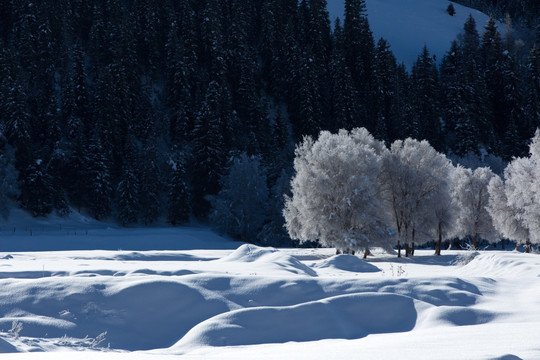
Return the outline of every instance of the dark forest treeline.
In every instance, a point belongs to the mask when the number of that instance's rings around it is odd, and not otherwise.
[[[72,208],[85,211],[97,219],[116,218],[121,224],[148,224],[165,215],[172,225],[187,222],[191,216],[214,219],[229,233],[247,239],[273,243],[287,239],[282,226],[282,194],[288,190],[294,146],[305,135],[314,135],[324,129],[365,127],[378,138],[388,142],[407,137],[428,140],[437,150],[461,156],[488,152],[506,160],[527,153],[527,143],[540,123],[540,50],[536,45],[519,42],[509,34],[501,35],[492,21],[480,30],[471,17],[439,66],[425,48],[410,71],[396,61],[387,41],[372,38],[363,0],[346,0],[344,22],[330,23],[325,0],[180,0],[169,1],[71,0],[29,2],[14,0],[0,2],[0,155],[0,204],[5,215],[11,198],[35,216],[45,216],[54,211],[64,215]],[[255,221],[248,229],[234,229],[234,221],[220,221],[252,207],[267,206]],[[249,178],[266,179],[264,192],[253,190]],[[241,191],[259,194],[255,202],[241,201]]]

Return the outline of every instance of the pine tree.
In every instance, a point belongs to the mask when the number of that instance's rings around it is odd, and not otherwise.
[[[186,139],[193,126],[195,107],[194,91],[198,86],[199,80],[197,76],[196,66],[198,61],[197,57],[195,44],[196,36],[192,11],[187,2],[181,2],[178,11],[178,19],[173,20],[171,24],[167,40],[166,47],[167,52],[166,57],[167,78],[165,84],[165,88],[167,104],[170,111],[169,117],[170,127],[169,131],[171,140],[174,144],[179,144]]]
[[[527,100],[527,115],[534,127],[540,126],[540,45],[536,44],[531,48],[529,55],[527,67],[528,69],[529,88]]]
[[[426,46],[424,46],[421,54],[413,65],[411,77],[411,86],[410,99],[411,107],[409,116],[414,126],[410,135],[417,140],[426,140],[439,151],[443,148],[441,132],[441,126],[439,118],[439,106],[438,101],[439,97],[438,80],[438,74],[436,66]]]
[[[345,0],[345,13],[344,26],[343,30],[347,64],[351,72],[353,83],[359,94],[361,101],[361,115],[365,120],[365,125],[368,129],[373,131],[376,119],[376,112],[374,112],[371,105],[375,99],[375,95],[373,92],[373,62],[375,45],[368,21],[365,2],[364,0]]]
[[[455,9],[452,3],[450,3],[447,8],[446,10],[447,12],[450,16],[454,16],[456,13]]]
[[[377,121],[375,134],[377,138],[388,142],[395,136],[395,131],[393,127],[397,120],[400,111],[398,103],[398,92],[397,67],[396,60],[390,49],[390,45],[382,38],[378,41],[375,55],[374,66],[375,92],[377,101],[375,106],[377,111]]]
[[[149,225],[158,219],[162,210],[162,201],[161,197],[164,188],[162,172],[158,164],[158,153],[155,144],[148,144],[143,150],[142,161],[142,165],[139,170],[140,175],[139,186],[139,195],[138,199],[140,206],[140,219],[145,225]]]
[[[505,63],[504,54],[504,50],[501,36],[498,30],[494,19],[491,16],[484,29],[480,50],[483,70],[484,69],[486,96],[486,109],[488,117],[492,125],[495,136],[504,142],[506,137],[505,133],[509,122],[507,108],[505,104],[503,68]],[[503,150],[504,146],[494,150],[501,156],[506,157],[509,155],[504,151],[500,152],[499,150]]]
[[[87,183],[85,191],[86,197],[84,205],[89,210],[91,215],[97,220],[101,220],[109,216],[111,211],[111,200],[113,192],[113,186],[111,182],[110,171],[110,162],[106,155],[106,151],[102,145],[101,139],[96,135],[91,141],[87,150],[87,154],[83,164],[85,170]]]
[[[227,152],[225,145],[224,133],[230,119],[225,104],[226,93],[218,82],[212,81],[208,87],[206,96],[197,117],[193,133],[193,208],[195,216],[205,216],[209,208],[209,204],[205,198],[208,195],[216,194],[219,190],[219,180],[223,173]]]
[[[190,214],[190,193],[187,182],[185,166],[182,160],[179,159],[171,162],[171,170],[172,172],[168,186],[168,215],[167,213],[168,222],[174,225],[182,224],[188,222]]]
[[[460,69],[462,62],[461,57],[463,56],[462,49],[458,46],[457,42],[453,42],[450,49],[443,59],[441,66],[441,80],[443,97],[442,104],[443,121],[448,132],[452,131],[455,138],[454,142],[450,144],[451,150],[459,156],[463,156],[469,153],[478,154],[478,140],[477,136],[478,132],[477,124],[473,122],[468,113],[465,100],[466,92],[464,88],[464,84],[461,80],[460,75]]]
[[[212,210],[210,216],[210,221],[217,229],[246,242],[254,242],[266,218],[266,210],[268,199],[268,191],[264,169],[261,165],[259,159],[254,157],[248,157],[244,152],[240,157],[235,159],[228,174],[222,180],[222,188],[218,194],[212,197]]]
[[[134,140],[131,136],[126,145],[124,153],[125,160],[120,179],[116,189],[118,218],[122,225],[124,226],[137,223],[138,221],[140,209],[140,177],[139,172],[135,163],[137,156]]]
[[[4,135],[0,131],[0,216],[7,220],[11,207],[13,207],[16,200],[20,193],[18,184],[17,183],[17,178],[18,174],[14,165],[14,151],[10,148]]]
[[[35,217],[40,217],[47,216],[52,210],[53,206],[51,178],[47,173],[42,159],[36,159],[28,165],[28,167],[21,172],[21,182],[20,186],[21,190],[20,200],[21,206]]]
[[[285,228],[285,219],[282,212],[285,204],[285,196],[291,197],[291,175],[287,170],[282,169],[281,173],[270,190],[268,208],[268,218],[263,227],[257,236],[257,240],[262,244],[268,246],[288,246],[291,244],[291,240]]]
[[[334,40],[333,52],[330,65],[330,78],[332,79],[331,96],[331,111],[330,115],[331,123],[328,127],[332,130],[336,131],[339,129],[351,129],[355,127],[361,126],[358,105],[358,95],[354,87],[351,74],[346,62],[345,53],[345,47],[343,35],[343,30],[341,27],[339,19],[336,19],[335,26],[333,34]]]

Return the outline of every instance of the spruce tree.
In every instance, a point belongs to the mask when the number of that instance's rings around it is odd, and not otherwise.
[[[333,51],[330,64],[331,92],[331,108],[329,129],[336,131],[339,129],[351,129],[360,125],[360,116],[358,106],[358,95],[354,86],[351,74],[346,62],[343,32],[339,19],[336,19],[333,35],[334,41]]]
[[[439,106],[438,102],[439,96],[438,72],[435,63],[426,46],[424,46],[421,54],[413,65],[411,77],[411,83],[410,102],[411,106],[409,116],[413,124],[411,136],[418,140],[427,140],[435,149],[440,150],[443,148],[441,132],[441,126],[439,118]]]
[[[210,206],[205,196],[215,194],[219,191],[219,180],[222,176],[227,154],[227,150],[225,144],[224,132],[228,124],[230,117],[225,104],[227,96],[221,85],[217,81],[212,81],[208,87],[205,99],[197,116],[193,133],[193,208],[195,216],[204,217],[207,213]]]
[[[22,207],[35,217],[41,217],[46,216],[52,211],[53,207],[52,188],[51,179],[45,167],[42,159],[37,159],[31,161],[27,168],[21,171],[20,175],[21,180],[20,185],[21,190],[20,201]]]
[[[441,66],[442,102],[442,108],[443,120],[448,133],[454,135],[454,141],[449,144],[452,151],[462,157],[468,153],[472,153],[476,154],[479,152],[478,143],[478,132],[477,123],[472,120],[467,110],[465,97],[467,93],[463,82],[460,76],[460,69],[462,65],[462,60],[463,54],[462,49],[454,40],[450,49],[444,57]]]
[[[83,165],[85,167],[86,183],[86,187],[85,191],[86,197],[84,205],[95,219],[100,220],[107,218],[111,212],[111,201],[113,193],[113,185],[111,181],[110,168],[110,161],[107,156],[107,153],[103,145],[99,136],[95,135],[90,142]]]
[[[129,138],[124,153],[125,158],[120,180],[117,186],[116,192],[117,202],[116,208],[119,221],[124,226],[137,223],[138,221],[140,209],[140,175],[137,167],[135,161],[137,157],[136,149],[133,138]]]
[[[484,72],[487,95],[487,109],[488,113],[496,135],[501,136],[504,132],[506,128],[507,120],[504,107],[504,91],[503,70],[502,68],[504,60],[502,39],[494,20],[491,16],[484,28],[480,49],[482,65]]]
[[[167,216],[168,222],[174,225],[178,225],[183,224],[189,221],[190,211],[190,193],[187,182],[185,166],[182,159],[178,159],[171,162],[171,173],[170,180],[168,184],[167,200],[168,198]]]
[[[395,132],[393,126],[399,115],[400,110],[398,107],[398,91],[397,68],[396,60],[390,49],[390,46],[387,41],[382,38],[378,41],[375,56],[374,63],[375,93],[377,97],[375,105],[377,113],[377,121],[375,129],[375,136],[379,139],[388,142],[395,136]]]

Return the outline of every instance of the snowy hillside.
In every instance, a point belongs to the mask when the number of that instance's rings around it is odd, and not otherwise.
[[[180,355],[185,359],[343,359],[361,356],[370,359],[510,359],[512,355],[525,359],[540,358],[537,330],[540,326],[538,290],[540,283],[540,255],[511,252],[478,252],[448,251],[441,257],[432,256],[432,250],[419,250],[414,258],[398,258],[378,252],[366,262],[352,255],[333,256],[333,249],[271,249],[229,241],[205,229],[178,228],[171,230],[145,228],[137,230],[89,229],[89,236],[111,248],[120,248],[137,239],[155,240],[157,244],[180,244],[185,250],[136,251],[130,250],[89,250],[29,252],[0,251],[0,351],[3,359],[73,359],[73,351],[79,351],[76,359],[168,359]],[[59,229],[43,229],[40,234],[9,236],[2,228],[3,245],[15,241],[47,242]],[[207,250],[197,250],[200,244]]]
[[[399,62],[404,62],[409,69],[421,52],[422,48],[426,44],[431,54],[435,54],[438,62],[450,48],[450,44],[462,30],[468,15],[472,14],[476,21],[478,31],[481,32],[489,17],[485,14],[452,2],[457,13],[452,17],[445,11],[450,3],[446,0],[366,0],[368,18],[375,41],[382,37],[388,41],[394,54]],[[343,21],[344,15],[344,0],[328,0],[328,8],[331,18],[339,17]]]

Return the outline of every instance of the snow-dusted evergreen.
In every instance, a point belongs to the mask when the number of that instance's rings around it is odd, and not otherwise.
[[[210,198],[212,209],[210,216],[210,221],[218,230],[231,235],[243,241],[254,242],[265,220],[267,211],[267,205],[269,194],[266,182],[266,175],[258,157],[250,157],[244,153],[234,160],[229,172],[222,180],[222,188],[218,194]]]

